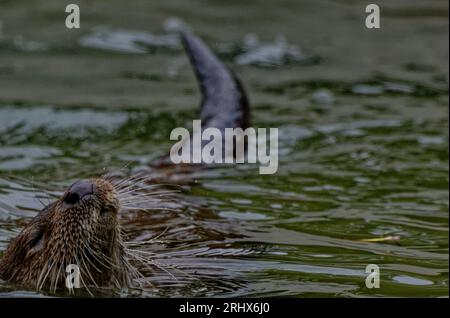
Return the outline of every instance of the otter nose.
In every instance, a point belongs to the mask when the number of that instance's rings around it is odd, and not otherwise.
[[[83,198],[85,196],[90,195],[94,193],[94,183],[88,180],[81,180],[76,182],[71,186],[70,187],[64,199],[64,202],[69,204],[73,204],[77,202]]]

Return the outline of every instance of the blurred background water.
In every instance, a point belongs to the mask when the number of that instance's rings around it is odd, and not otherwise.
[[[48,193],[55,196],[76,179],[100,175],[108,171],[120,170],[128,176],[167,152],[171,144],[169,134],[174,127],[185,126],[198,117],[199,89],[175,32],[188,28],[196,32],[242,79],[252,103],[253,127],[279,127],[280,143],[279,169],[277,175],[259,175],[255,165],[243,165],[204,170],[190,176],[174,204],[175,211],[125,213],[120,217],[126,231],[134,240],[146,240],[163,232],[162,243],[147,247],[170,273],[156,269],[148,276],[155,287],[129,290],[123,296],[294,296],[298,297],[325,296],[353,297],[370,296],[448,296],[449,165],[448,140],[448,1],[377,1],[381,8],[381,29],[371,31],[364,26],[366,2],[354,0],[316,1],[166,1],[77,1],[81,9],[81,30],[65,29],[65,1],[0,1],[0,253],[47,199]],[[372,263],[381,266],[381,289],[365,288],[365,267]],[[0,281],[0,296],[44,296]]]

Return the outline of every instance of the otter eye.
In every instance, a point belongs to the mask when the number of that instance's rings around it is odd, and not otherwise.
[[[29,242],[29,245],[30,249],[27,253],[27,255],[30,255],[34,253],[38,252],[43,249],[44,245],[44,231],[42,230],[38,230],[32,234],[32,236]]]
[[[30,245],[31,247],[35,247],[39,244],[38,243],[42,242],[43,236],[43,231],[39,231],[33,239],[31,240]]]
[[[101,214],[107,213],[113,211],[114,211],[114,206],[110,205],[106,205],[104,206],[103,206],[101,210]]]

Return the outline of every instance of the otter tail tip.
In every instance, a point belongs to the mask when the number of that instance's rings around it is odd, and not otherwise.
[[[188,55],[200,86],[202,94],[201,117],[205,125],[220,128],[218,129],[239,127],[246,128],[249,124],[249,116],[250,118],[249,104],[246,93],[241,83],[228,67],[212,52],[204,42],[191,31],[181,31],[180,35],[182,43]]]

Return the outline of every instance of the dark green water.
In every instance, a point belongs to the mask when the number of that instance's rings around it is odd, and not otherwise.
[[[414,1],[409,5],[388,6],[384,29],[374,35],[363,28],[359,16],[364,9],[343,1],[304,2],[282,1],[280,5],[259,6],[257,0],[241,7],[234,3],[186,1],[185,7],[176,8],[166,1],[136,2],[121,14],[115,0],[107,10],[93,2],[82,30],[71,33],[60,29],[57,2],[39,8],[34,19],[24,2],[0,1],[0,16],[5,34],[0,43],[0,250],[4,250],[8,242],[40,208],[48,193],[59,194],[75,180],[115,170],[130,176],[170,149],[169,131],[178,126],[189,126],[191,120],[197,118],[198,90],[185,56],[177,44],[159,44],[154,47],[143,46],[143,53],[119,52],[82,45],[81,37],[94,34],[97,26],[167,35],[161,26],[167,17],[179,16],[209,43],[244,81],[252,102],[253,127],[279,127],[279,169],[276,175],[259,175],[257,166],[243,165],[203,170],[187,176],[172,175],[171,182],[187,179],[172,206],[177,211],[143,212],[125,211],[121,216],[122,227],[136,240],[147,240],[163,232],[162,242],[146,247],[170,273],[156,269],[148,278],[155,287],[126,291],[123,296],[293,296],[300,297],[323,296],[355,297],[368,296],[448,296],[449,167],[448,64],[448,16],[441,13],[449,3],[435,0],[425,9]],[[250,65],[242,65],[242,54],[253,50],[241,43],[247,33],[256,33],[263,41],[274,44],[276,34],[283,34],[288,44],[281,59],[259,60]],[[379,289],[368,289],[365,284],[367,264],[378,264],[382,280]],[[0,297],[42,295],[0,281]],[[14,22],[13,15],[44,25],[39,30]],[[20,35],[27,41],[44,43],[44,47],[26,46],[16,38]],[[330,29],[314,20],[338,21],[340,26]],[[302,50],[302,58],[297,55],[295,48]]]

